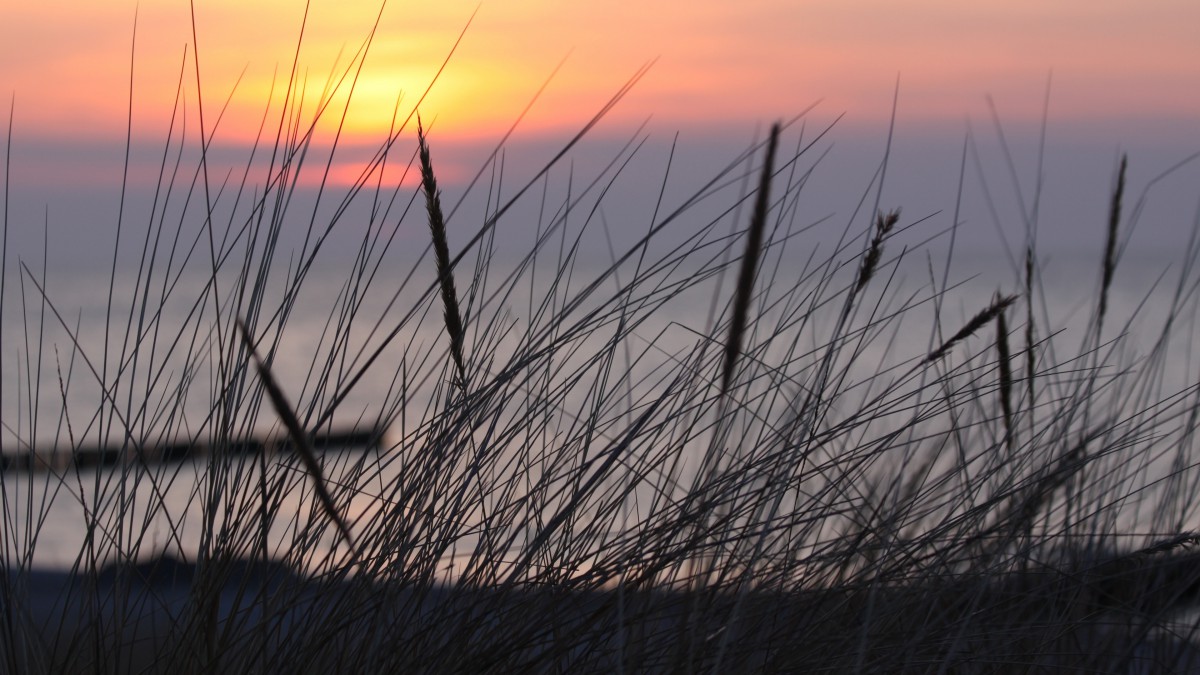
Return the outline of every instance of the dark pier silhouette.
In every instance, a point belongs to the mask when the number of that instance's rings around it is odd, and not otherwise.
[[[27,472],[101,469],[133,464],[151,464],[190,461],[218,453],[229,455],[241,455],[289,453],[293,451],[291,440],[284,433],[230,439],[220,443],[211,443],[201,440],[151,445],[140,445],[130,442],[102,445],[94,444],[43,451],[29,450],[24,452],[0,454],[0,472]],[[311,436],[312,447],[319,452],[335,449],[341,451],[364,451],[378,448],[386,434],[387,426],[382,425],[331,430]]]

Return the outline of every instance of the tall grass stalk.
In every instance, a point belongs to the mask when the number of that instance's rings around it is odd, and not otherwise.
[[[439,287],[444,309],[443,314],[447,337],[450,341],[450,353],[457,370],[457,381],[460,387],[465,388],[467,381],[465,361],[463,353],[465,333],[449,252],[445,221],[443,216],[439,192],[431,161],[429,148],[422,125],[418,116],[418,137],[421,178],[429,219],[429,228],[432,236]]]
[[[1013,380],[1011,366],[1011,352],[1008,336],[1009,332],[1005,312],[1001,310],[996,316],[996,339],[998,364],[999,396],[1004,422],[1005,444],[1011,453],[1015,442],[1015,432],[1012,401],[1013,391]]]
[[[1117,263],[1117,244],[1118,230],[1121,218],[1122,206],[1125,187],[1127,163],[1127,156],[1122,155],[1110,204],[1108,221],[1106,231],[1104,255],[1102,269],[1102,277],[1097,315],[1097,333],[1102,328],[1108,305],[1108,299]]]
[[[736,286],[733,310],[729,333],[725,348],[721,384],[721,394],[726,394],[732,381],[748,318],[759,258],[762,254],[763,234],[765,230],[770,200],[770,186],[773,175],[775,157],[781,126],[777,123],[772,125],[767,142],[767,147],[751,220],[747,233],[746,248],[741,260],[740,270]]]
[[[311,478],[314,490],[319,503],[325,514],[335,526],[361,562],[361,557],[350,529],[339,512],[326,486],[321,468],[307,435],[296,416],[270,369],[260,358],[255,350],[254,341],[244,323],[238,318],[236,324],[245,347],[261,379],[273,407],[284,424],[294,448]]]

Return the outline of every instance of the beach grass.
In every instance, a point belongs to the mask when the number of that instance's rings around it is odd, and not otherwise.
[[[1025,242],[1024,274],[956,322],[939,309],[957,290],[944,282],[901,289],[895,275],[928,240],[893,245],[916,230],[896,209],[849,221],[844,239],[817,256],[792,208],[818,164],[797,120],[781,123],[673,205],[657,202],[642,235],[597,254],[604,218],[644,137],[640,130],[592,177],[563,168],[573,148],[644,74],[641,70],[531,177],[513,186],[497,151],[462,192],[487,191],[481,211],[445,209],[433,161],[436,133],[410,117],[398,121],[348,189],[331,184],[313,132],[318,118],[338,115],[331,103],[309,112],[293,101],[298,75],[242,170],[220,178],[208,167],[214,129],[171,122],[155,199],[140,241],[116,239],[102,345],[98,352],[47,283],[48,267],[16,258],[4,241],[0,315],[21,320],[24,345],[2,345],[5,383],[20,378],[22,420],[5,419],[0,637],[2,672],[1162,672],[1199,667],[1195,490],[1198,389],[1165,376],[1191,355],[1185,320],[1195,309],[1195,270],[1184,264],[1157,341],[1143,353],[1112,312],[1127,165],[1123,157],[1097,239],[1105,242],[1088,336],[1073,349],[1045,305],[1035,241]],[[39,533],[56,499],[70,504],[85,535],[68,571],[47,577],[38,567]],[[351,426],[373,430],[364,452],[318,447],[330,430]],[[513,256],[507,218],[532,201],[535,231]],[[96,443],[115,452],[107,467],[81,468],[66,458]],[[354,252],[338,275],[317,277],[321,264],[348,240]],[[414,222],[427,234],[408,257],[397,243]],[[132,275],[131,309],[119,305],[117,275]],[[330,84],[352,96],[357,60]],[[205,448],[204,454],[174,462],[166,447]],[[295,189],[310,173],[319,176],[315,201]],[[286,439],[269,448],[244,442],[268,431]],[[712,308],[702,320],[684,321],[699,296]],[[376,398],[367,409],[348,403],[369,386]],[[38,422],[51,404],[53,427]]]

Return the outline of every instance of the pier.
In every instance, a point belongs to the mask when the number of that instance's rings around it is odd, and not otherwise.
[[[219,453],[227,455],[272,455],[293,451],[291,439],[283,432],[238,438],[218,443],[211,443],[201,440],[149,445],[140,445],[130,442],[101,445],[96,444],[45,451],[30,450],[25,452],[0,455],[0,472],[28,472],[82,470],[113,468],[127,465],[169,463],[195,460]],[[387,433],[386,425],[331,430],[310,436],[312,447],[318,453],[333,449],[341,451],[362,451],[378,449]]]

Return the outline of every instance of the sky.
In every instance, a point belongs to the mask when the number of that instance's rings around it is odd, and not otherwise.
[[[349,86],[343,82],[317,129],[318,141],[352,149],[377,147],[395,121],[409,115],[453,48],[453,55],[419,109],[443,149],[442,182],[452,187],[473,175],[481,150],[492,147],[537,96],[510,141],[535,145],[569,137],[648,62],[654,64],[593,134],[598,139],[621,139],[645,119],[656,139],[668,143],[675,132],[699,148],[748,139],[770,122],[808,110],[817,127],[836,119],[839,143],[849,158],[880,151],[896,97],[897,148],[908,142],[914,168],[935,156],[955,173],[965,133],[993,133],[993,105],[1027,173],[1043,116],[1055,147],[1071,156],[1057,170],[1093,184],[1109,182],[1118,151],[1133,151],[1143,184],[1156,172],[1200,148],[1200,4],[1192,0],[911,0],[783,0],[640,2],[530,0],[424,3],[315,0],[308,9],[298,1],[157,0],[92,2],[53,0],[38,3],[7,0],[0,26],[0,96],[10,98],[13,144],[8,179],[20,192],[8,207],[26,221],[73,221],[120,181],[126,132],[132,137],[134,182],[151,183],[178,98],[194,135],[202,99],[206,127],[218,147],[247,148],[265,119],[278,120],[294,60],[307,115],[314,111],[330,83],[346,72],[356,75],[352,104],[341,114]],[[360,173],[362,159],[351,154],[331,167],[332,181],[349,183]],[[897,199],[908,197],[903,176],[897,176]],[[375,29],[365,61],[358,51]]]
[[[1103,126],[1114,122],[1177,123],[1200,119],[1200,5],[1189,0],[1113,0],[1003,1],[780,0],[659,2],[536,1],[415,3],[331,2],[316,1],[310,6],[300,60],[314,91],[334,69],[340,51],[343,67],[378,19],[378,29],[355,95],[360,104],[350,125],[355,134],[385,131],[399,93],[411,101],[425,88],[468,20],[471,24],[450,65],[422,107],[450,134],[485,137],[505,130],[557,64],[567,59],[527,123],[531,132],[576,126],[647,61],[658,60],[617,116],[636,120],[649,113],[683,127],[746,124],[791,115],[814,102],[859,121],[888,117],[895,81],[900,77],[904,115],[925,123],[957,121],[978,110],[985,94],[1003,103],[1006,120],[1040,119],[1046,82],[1053,72],[1053,118]],[[0,31],[0,90],[15,99],[20,133],[80,138],[122,133],[126,124],[132,47],[136,122],[161,123],[174,98],[184,48],[200,53],[203,96],[216,107],[242,75],[232,102],[234,136],[251,137],[273,81],[290,67],[305,10],[296,0],[251,3],[196,0],[194,46],[188,3],[177,0],[109,1],[49,0],[8,7]],[[184,84],[194,97],[195,75],[189,62]]]

